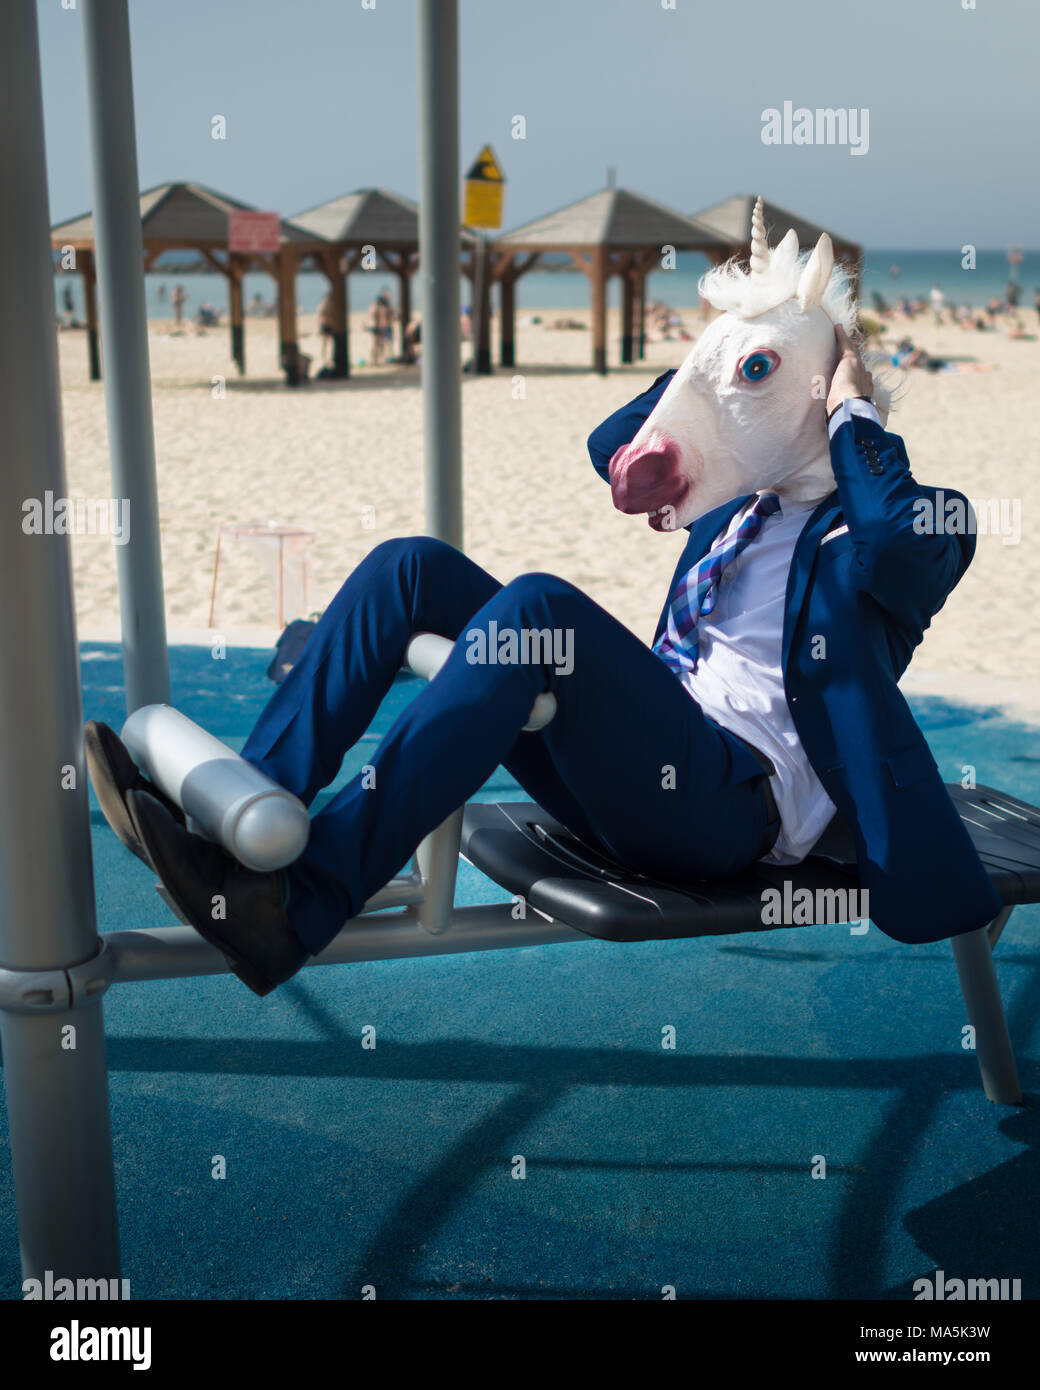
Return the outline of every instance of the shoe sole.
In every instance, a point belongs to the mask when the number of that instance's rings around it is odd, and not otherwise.
[[[150,861],[181,916],[192,926],[205,941],[219,951],[228,963],[233,973],[253,992],[263,998],[278,986],[212,932],[207,926],[200,925],[195,913],[182,898],[174,884],[160,841],[150,835],[146,820],[138,812],[136,803],[142,794],[130,792],[126,798],[135,831],[150,857]]]
[[[155,867],[138,835],[129,810],[126,798],[130,788],[123,786],[114,769],[115,751],[108,745],[111,738],[119,738],[106,726],[91,721],[84,728],[84,745],[89,778],[105,820],[122,844],[151,868]]]

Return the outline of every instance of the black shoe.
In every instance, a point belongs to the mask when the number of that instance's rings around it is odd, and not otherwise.
[[[126,747],[112,728],[101,722],[89,721],[84,728],[85,753],[90,780],[106,821],[122,843],[144,862],[154,868],[135,831],[126,800],[129,791],[146,793],[161,803],[179,824],[184,825],[185,817],[181,809],[158,788],[141,774]]]
[[[156,798],[133,790],[126,796],[135,832],[178,910],[204,939],[223,953],[234,973],[256,994],[264,996],[296,973],[309,957],[293,931],[283,903],[280,873],[259,873],[244,867],[215,844],[194,835],[176,823]],[[222,899],[223,917],[214,919],[214,898]]]

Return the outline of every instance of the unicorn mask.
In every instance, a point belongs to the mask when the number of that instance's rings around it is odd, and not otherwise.
[[[647,514],[652,529],[671,532],[735,497],[769,489],[798,502],[821,498],[834,490],[824,401],[838,357],[834,325],[855,333],[855,308],[845,276],[835,268],[831,238],[824,232],[810,256],[800,258],[797,234],[791,229],[775,249],[768,248],[760,197],[753,212],[750,264],[746,273],[733,261],[709,272],[700,281],[700,294],[722,313],[705,329],[632,442],[617,451],[608,465],[613,504],[627,514]],[[887,394],[877,389],[882,419],[887,414]]]

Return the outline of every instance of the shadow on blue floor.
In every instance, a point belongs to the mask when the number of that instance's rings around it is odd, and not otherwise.
[[[598,943],[308,970],[263,1002],[230,977],[117,986],[105,998],[124,1271],[137,1298],[358,1298],[368,1284],[383,1298],[658,1298],[667,1284],[682,1298],[913,1298],[912,1282],[942,1268],[947,1278],[1021,1278],[1023,1298],[1039,1296],[1040,1089],[1038,911],[1017,909],[996,958],[1028,1105],[999,1109],[984,1100],[974,1055],[961,1048],[963,1010],[948,943],[913,948],[839,927],[623,946]],[[947,781],[972,764],[977,779],[1040,803],[1040,738],[992,711],[918,698],[913,705]],[[204,647],[171,652],[177,704],[236,747],[274,688],[262,677],[269,653],[238,649],[215,661]],[[99,917],[103,929],[169,922],[148,871],[119,846],[91,802]],[[115,646],[83,645],[85,715],[122,724],[122,674]],[[19,1297],[17,1244],[4,1116],[0,1131],[0,1293]],[[369,738],[376,739],[419,686],[402,678],[389,695]],[[506,895],[463,865],[461,901],[503,900]],[[481,795],[517,795],[511,780],[499,773]],[[375,1028],[376,1048],[362,1047],[362,1029]],[[366,760],[363,741],[344,773]],[[211,1176],[219,1154],[227,1177]]]

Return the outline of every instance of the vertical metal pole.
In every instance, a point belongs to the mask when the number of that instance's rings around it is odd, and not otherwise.
[[[98,953],[82,731],[82,717],[68,536],[46,526],[47,504],[66,497],[54,310],[36,6],[33,0],[6,0],[0,7],[0,126],[6,203],[0,225],[0,399],[5,451],[0,474],[0,901],[0,960],[5,982],[0,1021],[23,1276],[41,1278],[46,1268],[65,1278],[119,1276],[119,1255],[101,1003],[45,1014],[13,1011],[10,987],[22,971],[63,972]],[[54,979],[61,999],[68,977],[60,972]]]
[[[463,541],[459,262],[460,254],[458,124],[458,0],[418,0],[420,167],[420,242],[422,310],[422,358],[427,532],[461,549]]]
[[[129,506],[129,542],[116,547],[127,710],[170,699],[152,408],[127,0],[84,0],[82,8],[93,175],[95,246],[105,360],[106,400],[113,496]]]

